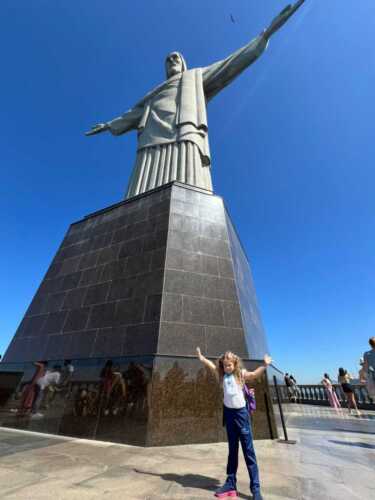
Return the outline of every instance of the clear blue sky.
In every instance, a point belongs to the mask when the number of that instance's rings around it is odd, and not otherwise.
[[[367,339],[375,333],[375,227],[374,164],[375,68],[373,50],[375,43],[375,0],[308,0],[292,21],[272,39],[267,51],[258,62],[209,104],[209,122],[215,192],[224,198],[250,258],[263,319],[276,364],[305,382],[319,381],[323,370],[334,375],[340,365],[356,373],[359,356],[367,347]],[[182,51],[190,67],[206,65],[224,57],[258,34],[285,5],[287,0],[210,0],[134,2],[129,0],[73,0],[2,0],[0,22],[1,70],[0,87],[1,103],[0,138],[1,166],[0,353],[5,350],[70,223],[91,212],[121,200],[135,157],[135,134],[115,138],[106,134],[88,138],[82,133],[92,125],[118,116],[164,78],[164,56],[173,49]]]

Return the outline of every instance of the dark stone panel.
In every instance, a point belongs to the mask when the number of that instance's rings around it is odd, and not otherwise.
[[[109,357],[117,355],[123,352],[124,348],[126,331],[126,327],[113,327],[98,330],[92,352],[92,357]]]
[[[74,310],[69,311],[63,330],[65,332],[81,330],[85,328],[89,316],[90,308],[86,307],[87,308],[82,308]]]
[[[49,295],[47,301],[45,311],[46,312],[50,313],[60,311],[64,302],[66,296],[66,292],[60,292],[62,293],[58,293]]]
[[[44,294],[49,293],[55,293],[60,291],[64,289],[63,288],[64,277],[60,277],[60,278],[47,279],[42,282],[39,292]]]
[[[226,440],[222,424],[222,397],[219,385],[214,376],[200,364],[197,359],[188,359],[168,357],[157,358],[154,363],[152,383],[152,391],[150,395],[152,410],[148,425],[148,437],[147,444],[151,446],[205,442],[214,442]],[[180,431],[183,425],[183,432]]]
[[[166,246],[166,243],[168,232],[167,230],[161,230],[163,231],[158,231],[153,234],[151,234],[146,237],[144,237],[144,251],[146,252],[151,250],[155,250]]]
[[[208,238],[214,238],[218,239],[227,240],[227,232],[224,219],[223,219],[221,224],[216,223],[211,221],[201,220],[200,223],[200,233],[204,236]]]
[[[262,359],[265,353],[269,351],[259,309],[250,265],[234,228],[228,215],[227,218],[227,224],[230,241],[234,272],[237,289],[238,300],[240,305],[243,325],[250,359]]]
[[[129,222],[130,216],[128,213],[126,213],[116,218],[116,229],[127,225],[131,222]]]
[[[199,219],[191,216],[188,212],[184,214],[180,213],[172,213],[170,219],[170,228],[177,231],[186,232],[198,235],[200,234],[201,223]]]
[[[130,224],[132,225],[127,226],[126,237],[126,239],[132,239],[147,235],[153,233],[154,229],[154,224],[149,220],[146,221],[135,223]]]
[[[152,213],[154,216],[157,215],[164,214],[164,213],[169,211],[170,202],[169,199],[165,199],[153,204],[152,209]]]
[[[28,339],[18,338],[14,337],[11,342],[2,361],[3,364],[10,361],[13,362],[24,362],[26,358],[27,352]]]
[[[134,324],[141,323],[143,319],[145,306],[145,297],[135,297],[137,298],[121,300],[116,303],[115,325],[129,325]]]
[[[222,303],[220,300],[216,300],[198,297],[183,296],[183,321],[190,323],[208,325],[224,325],[224,318],[223,314]]]
[[[22,334],[24,337],[35,336],[42,334],[45,330],[46,322],[49,317],[48,313],[43,315],[36,316],[25,318],[25,321],[23,325],[23,329]]]
[[[57,277],[57,276],[59,273],[62,266],[62,262],[57,262],[53,261],[46,274],[45,280],[46,279],[51,279]]]
[[[147,252],[142,254],[138,256],[130,257],[127,260],[127,264],[125,274],[128,277],[135,276],[139,274],[143,274],[150,270],[150,265],[152,256],[151,252]]]
[[[164,247],[159,249],[152,252],[150,270],[153,271],[159,269],[164,269],[166,256],[166,248]]]
[[[33,301],[26,314],[29,315],[38,315],[36,314],[55,312],[61,309],[62,304],[65,296],[65,292],[60,293],[44,295],[42,294],[36,296]]]
[[[111,301],[121,299],[126,299],[130,298],[134,295],[134,291],[137,283],[137,278],[127,278],[124,279],[112,281],[111,286],[108,297],[108,301]]]
[[[60,271],[59,270],[59,275],[65,275],[73,273],[77,270],[81,259],[81,255],[76,257],[70,258],[63,261],[62,264]]]
[[[125,240],[129,239],[129,231],[128,226],[127,226],[116,230],[113,235],[112,243],[114,244],[123,242]]]
[[[92,307],[92,309],[87,328],[101,328],[114,326],[115,317],[116,303],[112,302],[110,303],[97,305]]]
[[[166,267],[169,269],[178,269],[186,271],[219,276],[218,258],[213,256],[205,255],[198,253],[187,252],[169,247],[167,254],[167,258]]]
[[[213,298],[227,300],[237,300],[236,290],[234,280],[224,278],[209,276],[205,276],[203,283],[203,296],[209,298]]]
[[[67,357],[72,358],[83,358],[90,357],[95,341],[97,330],[87,330],[75,332],[71,334],[71,341]]]
[[[188,233],[184,233],[180,231],[174,230],[170,230],[168,240],[168,249],[175,249],[182,250],[190,252],[200,252],[201,249],[200,244],[200,239],[199,235],[192,235]]]
[[[57,359],[64,359],[69,352],[71,340],[72,339],[71,335],[61,334],[54,334],[52,335],[48,335],[46,339],[46,343],[45,358],[50,360]]]
[[[103,271],[104,265],[99,267],[88,269],[82,272],[81,280],[80,281],[79,286],[83,287],[84,286],[92,285],[96,284],[101,280],[101,276]]]
[[[184,215],[189,214],[189,216],[198,218],[200,213],[199,209],[199,205],[195,203],[186,202],[176,199],[172,201],[171,208],[171,212],[174,213],[178,213]]]
[[[72,274],[65,276],[63,282],[63,286],[62,284],[61,290],[68,290],[72,289],[77,288],[78,285],[81,279],[82,272],[80,271],[79,271]]]
[[[119,253],[118,258],[121,259],[132,256],[140,255],[143,251],[143,246],[144,240],[142,236],[141,238],[137,238],[132,240],[126,241],[121,244],[121,247]]]
[[[162,214],[154,216],[153,212],[150,215],[150,220],[154,225],[156,232],[168,230],[169,224],[169,212],[168,210]],[[169,200],[168,203],[169,205]]]
[[[233,262],[229,259],[218,258],[219,270],[219,272],[220,276],[228,278],[234,278],[233,268],[232,263]]]
[[[133,294],[135,296],[139,296],[152,295],[162,293],[163,289],[163,283],[164,275],[163,270],[158,270],[153,272],[142,274],[137,276]]]
[[[118,257],[119,252],[120,248],[120,244],[116,244],[109,247],[107,247],[101,250],[98,260],[98,265],[103,264],[116,260]]]
[[[112,233],[104,233],[106,234],[101,234],[97,236],[96,236],[91,240],[90,245],[89,247],[91,251],[100,249],[110,245],[112,238]]]
[[[76,309],[80,308],[83,303],[83,300],[86,294],[87,290],[87,288],[79,288],[68,291],[66,294],[62,309]]]
[[[168,293],[163,294],[162,313],[162,321],[175,321],[179,322],[182,321],[182,295],[172,294]]]
[[[166,270],[165,275],[165,281],[164,288],[166,292],[181,294],[191,295],[196,296],[203,296],[204,281],[208,278],[200,274],[182,271],[172,270]]]
[[[223,304],[224,318],[225,326],[229,327],[238,328],[242,328],[242,320],[241,313],[239,305],[237,301],[229,302],[231,301],[224,301]]]
[[[104,265],[104,268],[101,277],[100,281],[110,281],[123,278],[127,275],[127,270],[128,264],[126,259],[122,259],[124,260],[114,261]]]
[[[42,332],[43,334],[47,334],[58,333],[62,331],[63,326],[66,319],[67,312],[65,311],[60,311],[62,312],[57,312],[49,314],[48,316]]]
[[[84,303],[85,306],[96,304],[104,303],[107,297],[110,283],[104,283],[102,284],[96,285],[88,287]]]
[[[79,265],[78,270],[83,270],[94,267],[96,266],[97,262],[100,252],[100,250],[96,250],[98,251],[90,252],[82,256]]]
[[[203,352],[206,352],[205,327],[196,325],[179,323],[168,323],[162,322],[160,326],[158,348],[158,353],[168,355],[186,355],[190,356],[196,354],[196,347],[200,346]]]
[[[75,233],[66,236],[63,241],[62,247],[64,247],[68,246],[81,242],[81,240],[85,238],[84,234],[80,233]]]
[[[63,248],[61,248],[56,256],[58,260],[63,260],[78,256],[84,251],[84,243],[80,243],[73,245]]]
[[[242,357],[248,358],[248,353],[243,330],[242,328],[234,328],[205,326],[206,336],[207,356],[220,356],[227,351],[231,351]]]
[[[199,243],[199,250],[203,253],[209,255],[225,258],[230,258],[229,246],[227,242],[222,240],[203,237],[201,237]]]
[[[27,310],[26,315],[36,315],[41,314],[49,311],[46,311],[47,295],[42,293],[38,292],[34,297],[28,309]]]
[[[152,322],[159,321],[161,314],[161,308],[162,294],[156,295],[149,295],[146,299],[146,303],[144,315],[144,322]]]
[[[127,327],[126,336],[123,355],[141,355],[152,354],[157,351],[159,324],[157,323],[149,323],[145,324],[141,324]]]

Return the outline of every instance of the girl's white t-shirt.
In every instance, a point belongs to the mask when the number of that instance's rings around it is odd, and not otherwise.
[[[224,374],[223,382],[224,400],[224,405],[228,408],[235,409],[239,409],[245,407],[246,403],[242,387],[237,382],[233,374]]]

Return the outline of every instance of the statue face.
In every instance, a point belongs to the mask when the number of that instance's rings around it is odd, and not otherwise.
[[[167,74],[168,78],[174,75],[181,73],[183,70],[183,64],[181,59],[178,53],[174,52],[167,56],[166,62]]]

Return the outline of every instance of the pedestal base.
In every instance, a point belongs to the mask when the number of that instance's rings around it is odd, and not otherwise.
[[[250,267],[221,198],[204,191],[177,183],[173,183],[95,213],[71,226],[4,357],[2,372],[24,372],[22,380],[1,412],[2,424],[56,433],[144,445],[156,445],[219,441],[224,439],[220,387],[194,356],[198,345],[207,356],[216,358],[228,349],[241,356],[249,367],[255,367],[268,349],[257,305]],[[65,359],[72,360],[74,371],[62,386],[45,391],[41,419],[27,417],[27,407],[17,414],[8,410],[22,406],[20,393],[31,379],[35,369],[31,362],[43,359],[62,368]],[[255,437],[277,437],[267,383],[265,376],[256,389],[258,408],[254,418]]]

